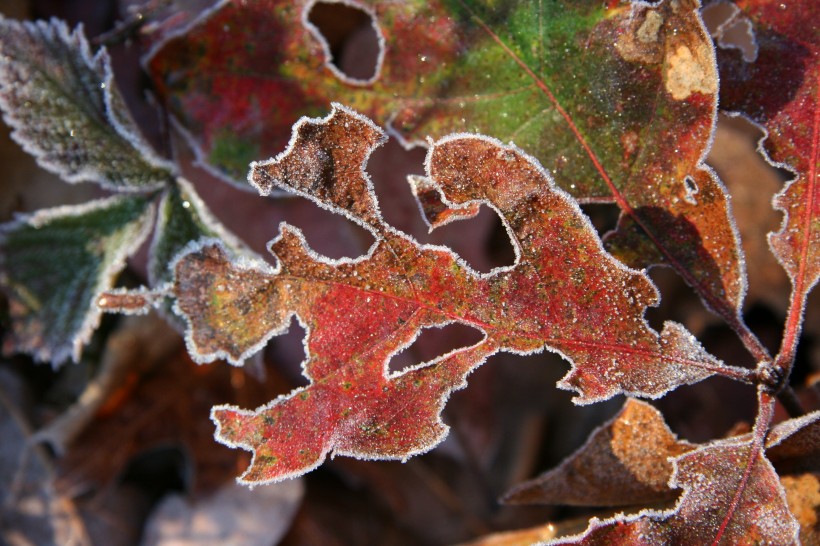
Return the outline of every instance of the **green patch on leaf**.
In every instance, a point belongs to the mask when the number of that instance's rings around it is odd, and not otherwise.
[[[230,131],[223,131],[213,138],[211,153],[207,156],[210,163],[218,166],[232,177],[241,180],[247,175],[248,166],[251,162],[260,158],[259,146],[251,140],[245,139]]]

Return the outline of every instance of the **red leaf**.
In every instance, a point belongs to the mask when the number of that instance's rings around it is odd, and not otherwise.
[[[797,176],[775,197],[774,206],[785,214],[781,230],[769,236],[770,246],[792,281],[793,291],[787,324],[778,364],[782,369],[791,365],[800,331],[807,294],[820,278],[820,27],[813,22],[820,20],[820,4],[813,0],[805,0],[787,3],[773,0],[744,0],[736,2],[740,10],[735,16],[745,16],[752,23],[758,54],[753,62],[747,62],[737,50],[721,51],[722,107],[744,113],[763,126],[766,134],[762,144],[773,164],[793,170]]]
[[[547,349],[558,352],[574,364],[559,386],[577,391],[579,403],[589,403],[621,392],[656,397],[677,385],[695,382],[723,368],[678,323],[667,323],[661,335],[650,329],[642,316],[647,305],[655,305],[658,293],[643,273],[625,268],[605,252],[591,224],[569,196],[555,188],[539,164],[519,150],[483,136],[453,136],[432,144],[426,163],[429,176],[449,204],[486,203],[500,213],[509,230],[517,252],[516,264],[480,276],[446,248],[421,245],[383,222],[364,165],[370,152],[383,141],[383,134],[372,122],[337,104],[330,116],[321,120],[303,119],[295,128],[290,147],[272,161],[252,165],[252,181],[266,194],[274,185],[298,193],[370,230],[376,240],[366,257],[333,261],[313,254],[296,228],[282,224],[279,237],[269,245],[280,262],[275,271],[247,263],[232,264],[222,247],[210,243],[183,257],[176,266],[176,304],[187,319],[189,348],[202,362],[225,356],[237,364],[285,328],[295,313],[307,330],[305,372],[311,384],[252,412],[229,407],[214,408],[220,441],[255,451],[254,463],[243,479],[249,482],[273,481],[304,472],[320,463],[329,452],[368,458],[401,459],[429,449],[442,439],[447,430],[438,415],[451,391],[462,387],[466,375],[495,352],[529,353]],[[393,375],[385,368],[391,356],[411,343],[421,329],[457,321],[484,331],[483,341]]]
[[[667,485],[673,472],[669,459],[695,449],[694,445],[677,439],[667,426],[661,414],[649,404],[629,398],[620,413],[593,433],[584,445],[556,468],[535,479],[517,486],[505,496],[504,502],[516,504],[559,504],[589,506],[618,506],[643,504],[672,499],[678,494]]]
[[[384,48],[376,77],[366,82],[345,78],[329,61],[328,48],[314,26],[305,24],[313,2],[272,0],[229,1],[156,49],[146,63],[167,105],[179,119],[201,160],[235,180],[243,180],[248,161],[269,156],[282,148],[288,127],[301,115],[314,115],[331,100],[351,105],[391,128],[406,143],[423,143],[426,136],[440,137],[458,131],[473,131],[515,141],[550,169],[558,185],[582,200],[617,202],[625,216],[607,242],[619,258],[636,269],[663,262],[675,268],[697,291],[707,306],[726,319],[763,358],[765,353],[737,316],[746,286],[742,258],[723,186],[702,163],[714,127],[718,80],[711,40],[703,28],[695,0],[624,4],[595,1],[533,4],[522,1],[492,2],[377,2],[372,0],[356,3],[372,15]],[[241,32],[243,39],[224,39]]]

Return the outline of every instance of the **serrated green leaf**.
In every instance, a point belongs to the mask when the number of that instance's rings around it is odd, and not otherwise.
[[[172,180],[174,166],[156,155],[142,138],[115,85],[109,57],[104,48],[93,55],[80,26],[71,32],[63,21],[18,22],[0,17],[0,104],[6,123],[13,128],[12,136],[24,149],[35,157],[41,166],[59,175],[68,182],[92,181],[112,190],[135,191],[158,188]]]
[[[125,258],[140,246],[151,228],[154,212],[149,200],[141,196],[120,196],[76,206],[46,209],[4,225],[0,234],[0,286],[8,297],[12,325],[4,346],[5,351],[32,353],[35,359],[58,365],[69,358],[78,359],[84,345],[99,322],[100,313],[95,301],[103,291],[111,287],[115,276],[125,266]]]

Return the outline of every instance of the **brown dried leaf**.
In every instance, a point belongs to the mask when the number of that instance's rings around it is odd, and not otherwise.
[[[672,499],[679,494],[667,485],[674,469],[669,459],[693,450],[696,446],[676,438],[666,425],[662,415],[649,404],[629,398],[620,413],[593,433],[587,443],[556,468],[535,479],[515,487],[504,498],[504,502],[516,504],[559,504],[589,506],[619,506],[645,504]]]

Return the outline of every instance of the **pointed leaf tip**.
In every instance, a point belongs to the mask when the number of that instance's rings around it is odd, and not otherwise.
[[[112,287],[114,278],[125,265],[125,259],[140,246],[149,233],[154,216],[154,210],[149,200],[140,196],[119,196],[82,205],[43,210],[3,225],[0,240],[1,271],[0,285],[8,297],[12,326],[5,343],[4,350],[30,353],[39,361],[50,361],[56,366],[71,358],[78,361],[83,346],[90,338],[99,321],[101,311],[97,305],[100,295]]]
[[[57,174],[69,182],[95,182],[109,189],[123,191],[143,191],[157,188],[171,182],[175,169],[173,164],[159,157],[144,140],[129,113],[113,79],[109,56],[104,48],[93,54],[80,26],[72,32],[64,22],[54,19],[50,21],[22,22],[0,18],[0,108],[7,124],[13,129],[12,136],[27,151],[33,155],[41,166]]]

